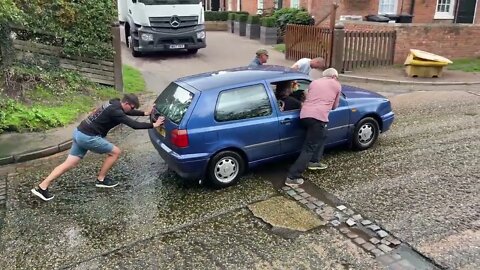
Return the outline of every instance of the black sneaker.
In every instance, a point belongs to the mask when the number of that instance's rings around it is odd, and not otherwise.
[[[111,179],[112,178],[104,177],[106,178],[102,181],[96,180],[96,187],[107,188],[112,188],[118,185],[119,183]]]
[[[53,199],[54,197],[54,195],[51,195],[48,190],[48,188],[45,190],[44,190],[39,187],[37,187],[31,190],[31,191],[34,195],[38,197],[44,201],[48,201]]]

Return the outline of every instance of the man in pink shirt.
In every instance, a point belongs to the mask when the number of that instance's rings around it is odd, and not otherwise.
[[[306,127],[306,137],[300,155],[292,166],[290,167],[285,184],[289,186],[294,187],[301,185],[304,181],[301,175],[307,167],[312,170],[324,169],[328,168],[326,164],[320,163],[323,153],[326,136],[326,126],[328,122],[328,116],[330,111],[338,107],[341,89],[341,85],[338,81],[338,72],[333,68],[324,70],[322,78],[315,80],[311,83],[300,113],[300,120],[302,125]]]

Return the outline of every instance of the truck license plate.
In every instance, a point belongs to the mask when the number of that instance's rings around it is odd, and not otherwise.
[[[170,45],[169,48],[172,49],[181,49],[185,48],[185,45],[183,44],[172,44],[174,45]]]

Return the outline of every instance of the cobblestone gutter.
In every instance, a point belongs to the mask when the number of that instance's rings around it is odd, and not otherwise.
[[[381,227],[376,221],[363,216],[343,203],[337,198],[323,190],[310,186],[309,189],[317,189],[310,191],[300,188],[282,187],[282,191],[295,200],[309,209],[314,212],[348,239],[368,252],[387,268],[392,270],[425,269],[443,269],[426,257],[410,247],[410,245],[395,237],[392,233]],[[318,196],[318,194],[323,194],[323,196]]]

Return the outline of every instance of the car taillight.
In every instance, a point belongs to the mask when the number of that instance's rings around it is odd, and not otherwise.
[[[187,130],[183,130],[175,129],[171,131],[171,140],[172,144],[178,147],[184,148],[189,146],[189,143]]]

